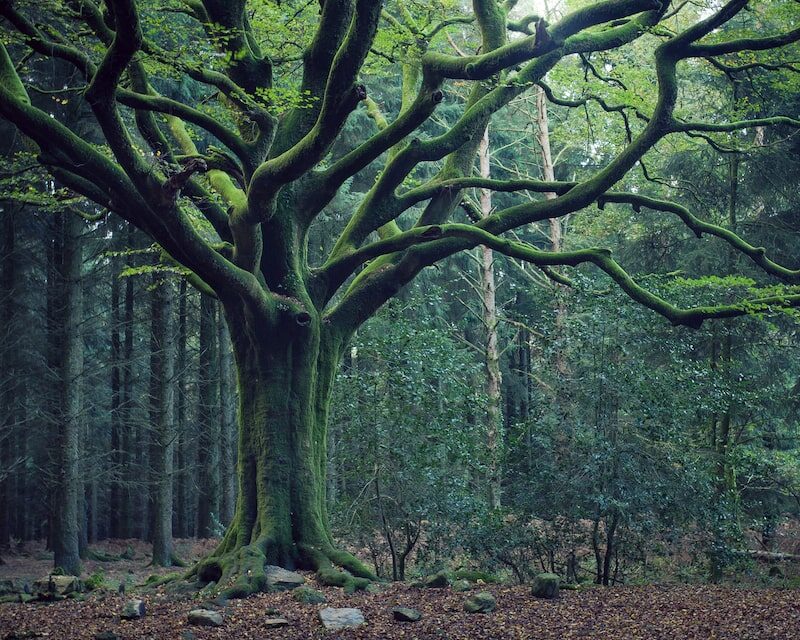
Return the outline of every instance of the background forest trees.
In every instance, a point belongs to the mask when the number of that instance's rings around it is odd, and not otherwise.
[[[604,584],[656,577],[669,568],[693,566],[715,578],[746,565],[747,550],[800,552],[795,525],[800,505],[800,470],[796,312],[755,307],[746,318],[676,328],[622,294],[607,276],[585,268],[558,273],[478,248],[451,256],[419,276],[356,332],[343,352],[332,395],[327,450],[326,498],[336,540],[371,563],[377,575],[399,579],[446,566],[480,567],[525,580],[541,568]],[[91,204],[39,170],[29,142],[3,120],[0,388],[0,551],[43,537],[56,549],[55,565],[76,572],[91,543],[109,537],[151,540],[154,564],[173,564],[172,537],[219,536],[234,519],[236,498],[236,387],[231,339],[218,302],[192,288],[183,269],[161,261],[160,249],[143,233]],[[675,113],[686,120],[700,109],[708,122],[753,121],[753,125],[665,138],[615,187],[640,197],[678,199],[703,220],[682,211],[637,208],[602,198],[568,216],[521,225],[512,236],[534,248],[572,251],[600,246],[610,249],[640,284],[683,309],[768,296],[779,303],[797,295],[796,286],[773,284],[752,261],[762,245],[779,265],[799,266],[797,216],[800,145],[793,120],[766,121],[767,117],[800,112],[794,45],[754,58],[751,53],[685,62]],[[683,30],[720,7],[675,4],[658,31],[626,47],[572,56],[491,118],[484,172],[496,180],[580,182],[608,165],[644,124],[655,105],[653,68],[636,62],[650,54],[654,40]],[[350,115],[326,162],[331,167],[415,98],[400,83],[402,61],[418,56],[420,31],[448,22],[430,38],[433,50],[455,56],[475,53],[481,44],[460,3],[389,3],[363,76],[370,97]],[[24,58],[10,27],[2,33],[36,105],[94,144],[103,141],[72,66],[40,57]],[[376,161],[345,180],[308,232],[308,263],[317,266],[331,253],[336,236],[382,174]],[[155,90],[185,104],[202,106],[216,116],[224,109],[198,80],[175,76],[160,59],[149,69]],[[728,26],[731,38],[757,30],[798,28],[795,4],[759,2]],[[466,224],[519,203],[519,194],[469,188],[459,197],[456,219]],[[463,113],[469,87],[456,80],[420,134],[429,137],[450,130]],[[502,424],[487,419],[487,331],[495,330],[501,377]],[[312,33],[317,8],[292,16],[271,2],[257,15],[284,27],[275,39],[284,43],[288,32]],[[143,2],[148,37],[168,39],[159,13]],[[709,224],[740,233],[751,244],[744,252],[732,250]],[[289,111],[305,98],[279,84],[270,99]],[[74,547],[58,549],[57,520],[75,523]],[[192,126],[190,143],[206,151],[220,141]],[[487,314],[487,259],[494,271],[496,308]],[[435,176],[435,167],[421,164],[408,186],[424,185]],[[519,8],[510,15],[524,35],[538,23]],[[423,209],[414,206],[396,220],[411,229]],[[284,65],[296,63],[301,50],[290,38]],[[584,3],[551,10],[552,24]],[[213,235],[207,220],[194,220],[204,234]],[[75,513],[56,518],[56,504]]]

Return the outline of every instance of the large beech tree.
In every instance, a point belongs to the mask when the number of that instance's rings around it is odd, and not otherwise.
[[[234,518],[217,550],[195,569],[202,580],[216,580],[234,596],[263,588],[265,564],[317,569],[323,582],[361,587],[372,577],[366,565],[333,545],[325,508],[326,422],[334,373],[352,333],[423,269],[457,252],[480,245],[535,265],[557,280],[565,281],[565,268],[591,263],[609,275],[628,295],[678,325],[697,327],[706,319],[731,317],[770,308],[800,305],[800,294],[789,291],[735,303],[681,309],[639,285],[604,248],[551,251],[509,238],[506,232],[604,203],[622,203],[678,216],[696,233],[717,236],[783,283],[797,283],[800,272],[781,265],[728,229],[704,221],[680,204],[614,188],[666,135],[706,136],[765,126],[795,127],[800,122],[782,114],[746,121],[689,121],[674,114],[683,68],[703,63],[737,72],[739,53],[748,53],[748,64],[767,71],[792,66],[780,58],[800,37],[790,15],[776,30],[746,29],[747,0],[713,3],[698,15],[692,4],[642,0],[604,0],[587,3],[550,25],[534,16],[509,16],[515,1],[480,0],[451,6],[452,15],[417,12],[404,3],[373,0],[319,0],[318,13],[294,33],[300,47],[275,46],[283,16],[309,12],[309,3],[232,0],[185,0],[166,4],[144,0],[60,0],[44,7],[40,1],[0,0],[3,45],[0,49],[0,113],[35,144],[39,162],[61,184],[137,226],[162,248],[165,261],[183,266],[192,285],[220,301],[232,338],[239,388],[239,494]],[[628,140],[600,170],[579,182],[491,179],[473,175],[478,145],[492,115],[538,85],[557,104],[581,108],[590,100],[623,117]],[[600,97],[558,97],[545,82],[546,73],[578,56],[624,48],[641,39],[648,43],[648,58],[638,62],[654,71],[657,97],[649,110],[607,103]],[[29,85],[24,65],[44,57],[72,64],[79,79],[71,96],[85,101],[104,140],[90,144],[49,114]],[[308,230],[344,183],[377,160],[384,166],[319,267],[309,264]],[[402,69],[402,109],[393,117],[381,111],[363,83],[365,65],[378,64],[381,30],[406,30],[408,46],[391,69]],[[457,223],[464,188],[520,193],[518,203],[468,223]],[[204,104],[187,104],[158,92],[156,77],[166,69],[210,88]],[[377,126],[345,154],[330,155],[349,115],[363,103]],[[471,87],[457,120],[445,129],[423,128],[454,86]],[[453,25],[472,30],[481,44],[474,55],[448,54],[442,38]],[[192,51],[175,43],[174,33],[192,29]],[[400,215],[416,207],[421,211],[415,224],[401,224]],[[435,176],[420,184],[415,168],[433,167]],[[215,140],[217,147],[196,143],[198,129]]]

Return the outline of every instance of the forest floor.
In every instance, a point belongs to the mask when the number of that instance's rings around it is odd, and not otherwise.
[[[120,620],[121,607],[136,591],[128,587],[125,597],[117,592],[119,580],[140,582],[153,571],[137,557],[124,563],[102,563],[106,584],[114,589],[89,593],[84,601],[65,600],[52,603],[0,604],[0,639],[93,640],[98,633],[111,632],[121,640],[290,639],[491,639],[569,640],[573,639],[794,640],[800,637],[800,590],[687,584],[612,587],[563,592],[558,600],[541,600],[531,596],[528,586],[478,585],[473,590],[491,591],[497,600],[497,610],[487,614],[468,614],[462,606],[469,593],[458,593],[448,589],[418,589],[402,583],[382,585],[378,593],[345,594],[341,589],[316,585],[312,574],[306,574],[309,584],[325,593],[327,604],[299,604],[290,592],[263,594],[246,599],[213,604],[223,616],[223,626],[216,628],[189,626],[186,613],[202,604],[199,596],[167,594],[162,588],[139,596],[146,602],[146,616],[137,620]],[[334,632],[323,630],[317,612],[324,607],[359,607],[367,623],[356,629]],[[34,566],[46,560],[42,551],[27,564],[11,556],[0,569],[0,578],[31,578],[46,575],[48,567]],[[414,623],[394,622],[391,609],[398,605],[420,610],[423,619]],[[264,621],[279,615],[290,623],[284,628],[268,628]],[[186,546],[187,558],[202,550]]]

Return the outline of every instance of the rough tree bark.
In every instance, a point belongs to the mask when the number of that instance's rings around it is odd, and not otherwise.
[[[330,533],[325,502],[326,428],[331,389],[341,354],[342,341],[322,328],[321,317],[306,312],[283,314],[271,321],[253,310],[228,303],[224,310],[230,328],[240,388],[238,501],[234,518],[216,552],[197,569],[202,581],[223,581],[229,595],[243,595],[265,587],[264,563],[292,568],[317,568],[323,581],[352,588],[365,586],[373,574],[364,564],[346,552],[337,550]],[[347,568],[351,575],[334,570],[333,564]],[[266,448],[257,443],[271,443]]]
[[[152,293],[151,356],[151,375],[153,379],[151,400],[155,421],[153,425],[155,446],[151,462],[153,477],[153,547],[152,564],[160,566],[171,566],[174,562],[172,523],[173,499],[173,462],[175,435],[174,421],[175,347],[174,342],[173,297],[172,284],[156,276]]]
[[[178,311],[176,367],[177,394],[175,412],[176,427],[178,436],[176,457],[177,471],[175,475],[175,523],[176,527],[175,532],[176,537],[188,537],[193,532],[190,526],[189,507],[189,445],[190,439],[187,422],[188,406],[187,374],[188,358],[187,354],[188,324],[187,312],[188,288],[186,281],[182,279],[178,295],[179,300]]]
[[[61,407],[58,416],[58,430],[56,478],[56,528],[53,541],[54,553],[54,566],[68,574],[79,575],[81,571],[79,547],[78,493],[82,486],[80,478],[80,448],[82,425],[81,377],[83,369],[83,346],[81,333],[82,307],[81,271],[82,265],[82,240],[83,223],[78,216],[63,213],[62,263],[57,271],[60,278],[60,295],[61,355],[60,387]]]
[[[122,436],[120,440],[120,459],[123,465],[120,475],[122,479],[121,501],[118,507],[121,536],[125,538],[133,537],[135,530],[134,524],[133,489],[136,480],[135,449],[136,443],[134,433],[134,374],[134,314],[135,306],[133,277],[126,277],[125,281],[123,323],[122,382],[121,390],[120,417]],[[125,246],[132,250],[136,248],[136,231],[130,225],[127,229]]]
[[[16,428],[15,396],[17,384],[14,369],[14,357],[13,340],[16,310],[17,253],[15,249],[15,207],[12,203],[2,202],[0,208],[2,215],[2,227],[0,259],[0,335],[2,342],[0,349],[0,552],[10,547],[12,500],[11,484],[13,459],[13,444]]]
[[[197,535],[204,538],[213,537],[215,528],[214,521],[220,519],[220,426],[218,416],[218,376],[217,303],[208,296],[202,296],[200,306],[199,357],[198,380],[198,415],[197,419],[199,434],[197,461],[198,485],[197,520]]]
[[[124,466],[124,438],[122,418],[121,364],[122,350],[122,320],[120,310],[120,284],[119,279],[114,272],[111,283],[110,302],[110,409],[111,431],[111,456],[113,463],[113,474],[110,481],[109,498],[109,505],[118,513],[109,519],[109,534],[111,538],[121,538],[123,533],[122,525],[124,518],[120,517],[123,506],[123,500],[122,475]]]
[[[220,405],[219,410],[221,455],[220,459],[222,494],[220,512],[220,521],[227,526],[232,521],[235,509],[236,493],[236,449],[235,389],[232,377],[233,371],[232,350],[227,324],[223,321],[219,321],[218,326]]]

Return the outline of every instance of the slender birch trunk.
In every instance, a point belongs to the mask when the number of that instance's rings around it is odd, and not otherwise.
[[[486,376],[487,410],[487,449],[488,457],[487,468],[488,502],[491,509],[499,509],[501,505],[501,494],[502,404],[500,360],[500,353],[498,345],[498,326],[494,264],[494,255],[492,249],[482,245],[480,249],[480,267],[483,323],[486,337],[484,353]],[[490,178],[489,127],[484,132],[479,149],[479,164],[481,177]],[[490,215],[492,207],[491,190],[481,189],[480,204],[481,217],[486,217]]]

